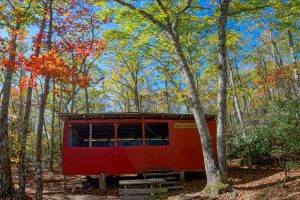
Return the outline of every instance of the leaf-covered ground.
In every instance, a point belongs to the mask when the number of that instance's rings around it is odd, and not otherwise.
[[[220,200],[237,199],[243,199],[248,200],[256,199],[260,200],[281,199],[300,199],[300,169],[291,171],[290,175],[291,179],[287,183],[285,188],[282,187],[283,172],[278,169],[249,169],[240,167],[235,164],[231,164],[229,171],[230,180],[233,186],[233,192],[223,194],[215,198]],[[54,199],[58,200],[60,199],[75,200],[118,199],[118,178],[109,178],[108,183],[108,191],[106,195],[99,195],[96,186],[87,188],[83,188],[82,183],[85,179],[83,176],[79,176],[67,177],[67,187],[68,191],[64,193],[64,185],[63,176],[58,173],[45,172],[44,177],[44,195],[45,199]],[[184,183],[185,191],[177,192],[171,192],[168,198],[173,200],[176,199],[209,199],[213,198],[200,192],[205,186],[205,176],[200,173],[188,173],[186,176],[186,182]],[[33,198],[34,190],[34,176],[28,180],[27,187],[27,191],[28,199]],[[15,181],[17,181],[15,176]]]

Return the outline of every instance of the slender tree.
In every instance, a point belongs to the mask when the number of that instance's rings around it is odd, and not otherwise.
[[[226,45],[226,28],[227,20],[229,12],[228,12],[230,0],[219,1],[220,7],[220,12],[218,20],[218,47],[219,79],[218,91],[217,104],[217,142],[217,146],[218,164],[221,174],[223,181],[227,182],[226,157],[226,149],[225,151],[226,143],[225,137],[226,129],[226,125],[227,105],[226,101],[227,97],[227,58],[226,54],[227,50]]]
[[[43,160],[42,136],[44,123],[44,117],[47,99],[49,91],[50,77],[48,74],[45,79],[43,90],[42,94],[41,94],[38,123],[36,141],[36,161],[35,165],[36,175],[36,188],[35,199],[38,200],[42,200],[43,190],[43,168],[42,164]],[[50,3],[48,5],[49,15],[48,32],[46,46],[48,52],[50,52],[52,48],[52,44],[53,18],[53,12],[52,10],[53,0],[50,0],[46,3]]]
[[[21,139],[20,143],[19,160],[18,172],[19,178],[19,187],[18,191],[19,199],[25,199],[25,187],[26,181],[25,168],[26,160],[25,162],[26,154],[26,145],[27,137],[29,130],[30,115],[32,102],[33,85],[29,83],[32,82],[34,78],[33,72],[31,72],[30,78],[27,89],[27,92],[25,108],[24,117],[22,121],[21,130]],[[39,56],[41,49],[42,42],[42,38],[44,34],[44,30],[46,25],[48,8],[48,3],[46,2],[44,7],[43,18],[41,22],[40,30],[36,38],[36,41],[34,41],[35,47],[35,52],[33,56],[31,58],[33,59]],[[29,65],[36,64],[35,62],[29,62]],[[30,68],[33,66],[27,66]]]
[[[1,173],[1,193],[0,191],[1,196],[6,196],[11,194],[13,189],[12,186],[11,168],[10,159],[10,147],[8,133],[8,113],[10,97],[12,79],[14,71],[14,67],[16,59],[17,41],[19,31],[21,27],[21,22],[17,21],[15,26],[10,27],[12,33],[9,46],[10,47],[9,52],[9,59],[7,64],[7,68],[6,72],[5,79],[2,89],[3,93],[2,96],[0,116],[0,157],[1,169],[0,167]]]

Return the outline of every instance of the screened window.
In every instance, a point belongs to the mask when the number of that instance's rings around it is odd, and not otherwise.
[[[169,144],[168,127],[168,123],[145,123],[145,136],[146,142],[145,140],[146,145],[167,145]]]
[[[117,130],[118,138],[118,146],[139,146],[143,144],[142,139],[142,125],[139,123],[120,123]]]
[[[77,147],[113,147],[114,145],[114,125],[112,124],[73,124],[69,127],[68,146]]]

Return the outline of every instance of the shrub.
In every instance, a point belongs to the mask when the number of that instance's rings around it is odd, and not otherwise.
[[[260,165],[273,164],[280,165],[285,171],[291,164],[286,163],[295,163],[299,162],[300,148],[300,120],[299,116],[300,110],[300,106],[298,102],[294,101],[278,101],[264,107],[263,112],[259,112],[259,116],[252,116],[252,117],[260,120],[254,122],[250,120],[248,122],[247,136],[243,138],[240,133],[233,135],[228,141],[229,152],[228,155],[229,158],[241,158],[241,164],[243,164],[247,155],[251,157],[252,163],[254,165]]]

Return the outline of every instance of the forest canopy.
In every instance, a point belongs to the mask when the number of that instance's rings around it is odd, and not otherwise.
[[[143,112],[194,114],[202,144],[208,184],[206,189],[211,192],[215,190],[214,185],[219,181],[227,183],[226,159],[241,159],[240,163],[248,166],[265,164],[272,160],[273,164],[281,166],[285,170],[298,166],[300,150],[300,96],[299,65],[300,35],[299,28],[300,2],[296,0],[262,0],[246,1],[232,0],[208,1],[186,0],[182,1],[78,0],[8,0],[0,2],[0,154],[1,174],[0,197],[13,193],[11,169],[18,168],[18,192],[22,200],[25,196],[25,180],[28,170],[36,171],[36,198],[41,200],[43,187],[43,168],[61,169],[63,122],[59,113]],[[218,161],[214,161],[208,128],[203,117],[205,113],[216,114],[218,141]]]

